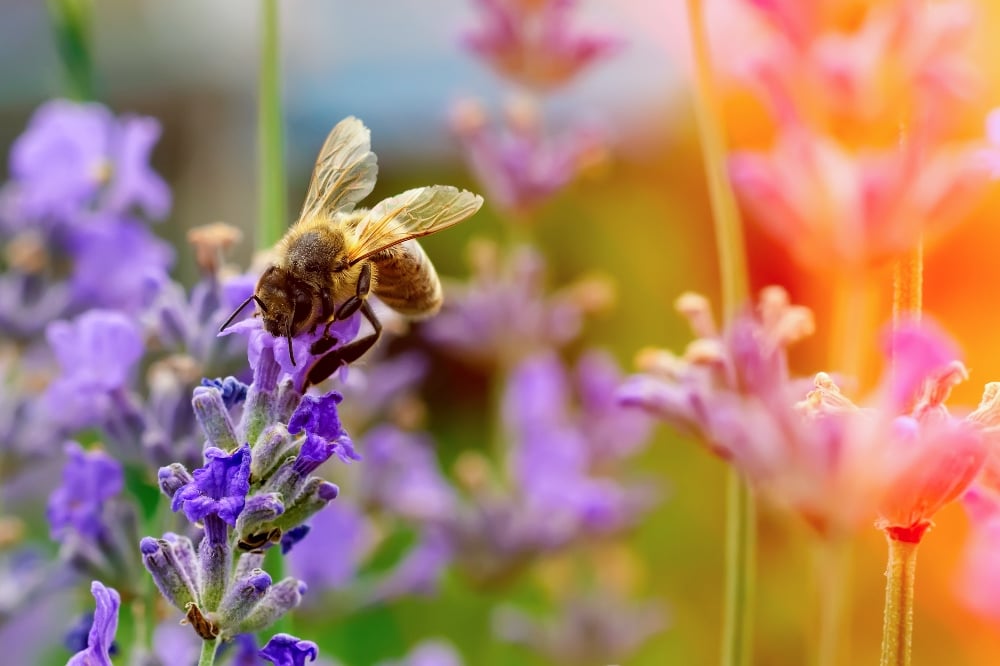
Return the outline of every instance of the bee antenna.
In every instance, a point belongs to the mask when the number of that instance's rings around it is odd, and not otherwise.
[[[260,298],[255,294],[251,298],[255,301],[265,315],[268,313],[268,309]]]
[[[251,301],[256,301],[263,309],[263,305],[258,297],[254,294],[249,297],[240,305],[236,309],[219,329],[220,333],[226,330],[236,318]]]

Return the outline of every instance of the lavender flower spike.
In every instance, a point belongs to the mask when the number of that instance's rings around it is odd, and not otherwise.
[[[113,666],[109,652],[113,643],[118,623],[118,614],[121,602],[119,593],[112,588],[108,588],[98,581],[93,581],[91,587],[91,591],[95,599],[96,607],[93,623],[90,630],[86,648],[72,656],[66,666]]]
[[[259,656],[277,666],[304,666],[307,658],[310,662],[315,661],[318,654],[318,646],[313,642],[299,639],[286,633],[279,633],[272,637],[264,647],[259,652]]]
[[[105,504],[120,493],[123,487],[123,473],[121,464],[103,451],[85,451],[77,442],[70,442],[64,447],[69,460],[63,470],[62,485],[52,493],[48,504],[47,515],[54,538],[58,540],[68,532],[75,532],[86,538],[97,539],[108,531],[103,516]]]

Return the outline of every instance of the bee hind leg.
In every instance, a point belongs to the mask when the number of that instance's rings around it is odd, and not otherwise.
[[[353,363],[370,350],[381,336],[382,326],[370,305],[366,300],[361,299],[358,308],[373,327],[373,333],[334,350],[318,359],[310,369],[307,375],[307,385],[314,385],[323,381],[333,374],[341,365]]]

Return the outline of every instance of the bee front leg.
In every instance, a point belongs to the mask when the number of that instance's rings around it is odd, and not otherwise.
[[[382,330],[382,326],[367,300],[361,299],[359,308],[361,312],[371,324],[374,330],[372,334],[331,351],[316,361],[307,374],[307,385],[314,385],[323,381],[333,374],[341,365],[353,363],[370,350],[380,337]]]

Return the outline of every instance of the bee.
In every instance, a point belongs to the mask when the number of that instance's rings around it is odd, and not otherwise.
[[[323,324],[323,335],[309,349],[315,360],[307,374],[307,384],[318,384],[343,364],[351,364],[365,354],[378,340],[383,329],[367,299],[372,292],[391,309],[413,318],[435,315],[442,303],[442,288],[436,271],[417,239],[459,223],[478,211],[484,200],[478,195],[454,187],[437,185],[412,189],[384,200],[369,209],[354,207],[373,191],[377,174],[377,159],[370,146],[370,130],[356,117],[345,118],[332,129],[319,153],[300,216],[277,245],[277,261],[260,275],[253,295],[243,302],[222,326],[223,331],[250,302],[255,302],[267,333],[287,339],[291,364],[296,364],[290,339],[307,331],[313,333]],[[349,318],[359,310],[374,329],[369,335],[332,350],[337,341],[328,332],[333,322]]]

